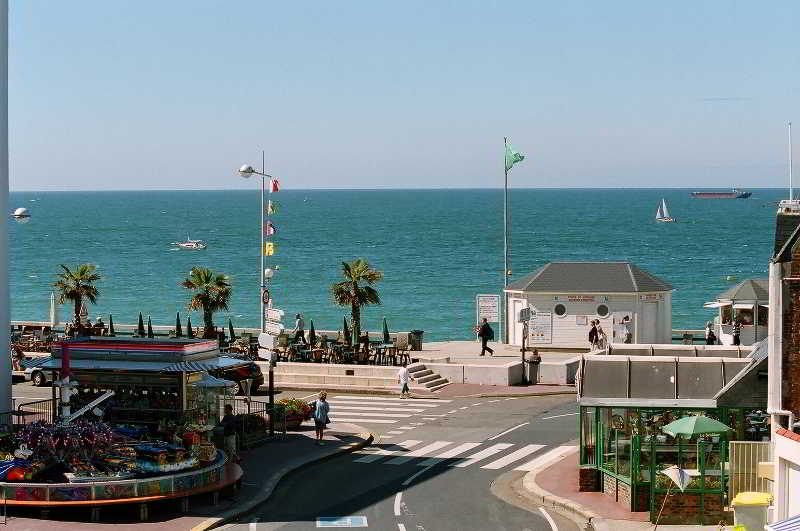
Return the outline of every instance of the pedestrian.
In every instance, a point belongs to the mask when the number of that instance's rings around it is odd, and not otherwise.
[[[328,394],[324,390],[319,392],[318,399],[314,402],[313,419],[314,419],[317,445],[323,446],[324,430],[326,425],[330,423],[329,415],[330,406],[326,399]]]
[[[397,374],[398,384],[402,384],[401,391],[401,398],[406,398],[410,397],[409,380],[413,380],[406,366],[407,364],[404,360],[400,369]]]
[[[227,403],[224,407],[224,415],[220,423],[223,427],[224,443],[225,450],[228,454],[231,461],[235,462],[239,462],[239,458],[237,448],[236,418],[233,414],[233,406]]]
[[[707,322],[706,325],[704,332],[705,342],[706,345],[711,345],[715,343],[710,343],[709,340],[710,336],[715,335],[713,331],[713,327],[711,322]]]
[[[737,346],[740,345],[741,322],[739,318],[736,318],[733,323],[731,331],[733,338],[733,345]]]
[[[632,334],[629,325],[630,321],[630,317],[626,315],[622,320],[622,324],[623,342],[629,345],[632,341]]]
[[[605,332],[601,325],[599,320],[596,320],[597,344],[598,348],[602,349],[606,348],[607,344],[607,337]]]
[[[296,316],[296,321],[295,326],[292,332],[294,334],[293,343],[301,342],[304,346],[306,343],[304,332],[304,320],[299,312]]]
[[[489,341],[494,339],[494,331],[488,323],[487,318],[483,318],[483,320],[478,331],[478,335],[481,340],[482,349],[481,350],[480,356],[484,356],[486,351],[488,351],[490,355],[493,355],[493,350],[487,345]]]
[[[594,319],[590,321],[591,327],[588,334],[588,340],[590,344],[593,349],[596,347],[598,339],[598,334],[596,321]]]

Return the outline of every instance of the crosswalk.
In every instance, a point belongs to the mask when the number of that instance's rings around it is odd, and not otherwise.
[[[393,397],[386,397],[359,395],[336,395],[328,399],[330,406],[329,416],[332,422],[346,422],[369,425],[385,425],[402,424],[396,428],[396,433],[389,432],[388,439],[407,430],[423,424],[417,420],[432,421],[445,416],[445,413],[437,413],[438,409],[453,401],[444,399],[404,399]]]
[[[354,453],[354,463],[375,463],[387,465],[399,465],[410,463],[425,467],[440,464],[451,467],[464,468],[476,465],[483,469],[496,470],[515,465],[514,471],[531,471],[551,460],[563,457],[576,449],[574,445],[549,446],[538,444],[519,445],[511,443],[495,443],[491,441],[458,443],[447,441],[435,441],[427,442],[411,439],[381,448],[366,448]]]

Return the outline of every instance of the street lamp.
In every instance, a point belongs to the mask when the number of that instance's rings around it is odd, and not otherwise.
[[[240,167],[238,171],[243,178],[249,178],[255,175],[261,176],[261,194],[260,215],[261,235],[259,281],[260,288],[259,292],[260,306],[260,336],[265,333],[265,307],[267,304],[266,298],[267,288],[266,284],[274,275],[274,270],[270,268],[265,269],[264,259],[265,255],[265,236],[266,232],[265,199],[265,179],[273,177],[265,173],[265,169],[264,152],[262,150],[262,172],[256,170],[250,165],[245,164]],[[269,406],[269,435],[274,437],[274,374],[272,357],[270,357],[268,378]],[[269,189],[270,196],[272,192],[272,185]],[[259,336],[259,347],[261,338]]]

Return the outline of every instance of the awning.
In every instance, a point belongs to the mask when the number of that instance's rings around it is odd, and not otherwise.
[[[770,531],[784,531],[797,530],[800,526],[800,515],[797,515],[782,521],[769,524],[765,526],[765,530]]]
[[[189,385],[197,387],[220,388],[230,388],[235,387],[236,383],[232,381],[217,378],[206,373],[200,381],[195,382]]]
[[[769,304],[767,303],[765,304],[759,304],[760,307],[766,308],[768,309],[769,308]]]
[[[733,309],[748,309],[752,310],[754,306],[754,303],[737,303],[733,304]]]
[[[247,360],[228,357],[219,357],[206,360],[178,362],[168,365],[160,370],[163,372],[191,372],[217,370],[247,363]]]
[[[704,303],[704,308],[717,308],[725,306],[731,305],[731,302],[729,301],[722,302],[718,301],[713,301],[715,302],[710,302]]]

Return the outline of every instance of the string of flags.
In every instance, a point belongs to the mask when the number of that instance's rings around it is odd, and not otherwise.
[[[264,214],[267,218],[264,224],[264,236],[273,236],[277,234],[278,230],[270,218],[268,217],[275,214],[278,212],[278,203],[269,199],[264,206]],[[275,255],[277,248],[276,243],[271,241],[265,241],[262,251],[264,256],[271,256]],[[280,190],[280,182],[276,179],[270,179],[269,190],[270,195]]]

